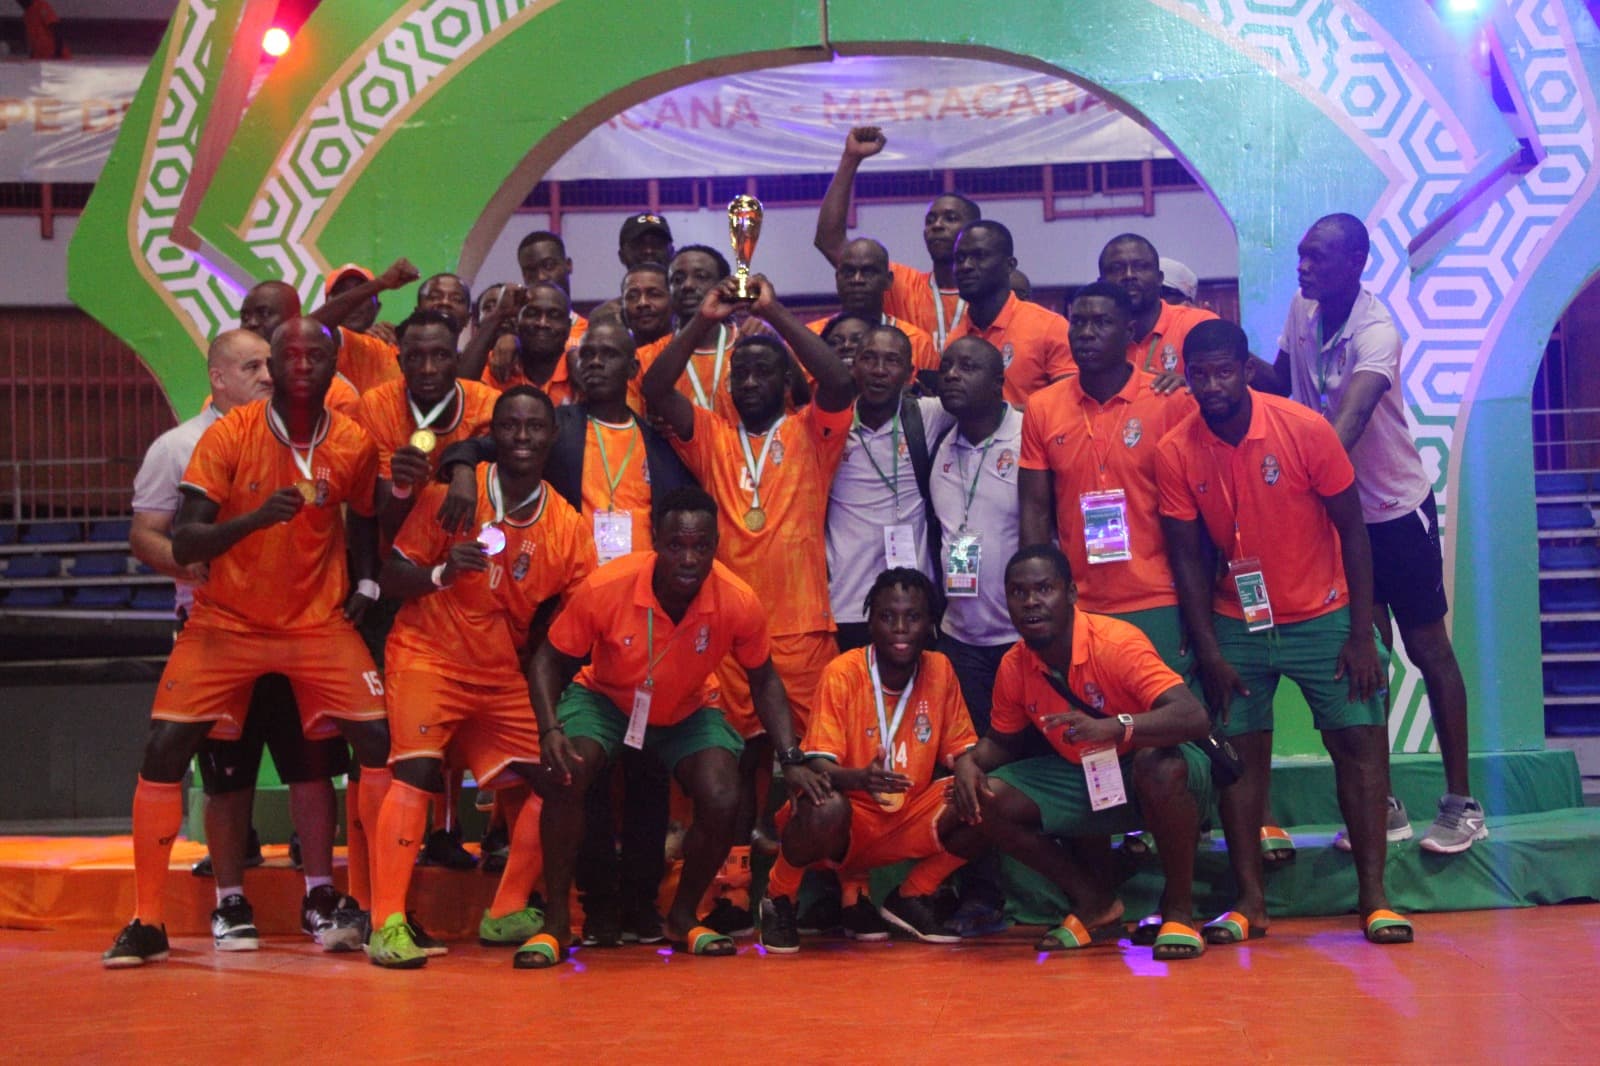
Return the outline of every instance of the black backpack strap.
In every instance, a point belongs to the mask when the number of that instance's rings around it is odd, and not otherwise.
[[[1079,697],[1072,691],[1058,671],[1047,668],[1045,676],[1051,687],[1069,703],[1076,710],[1095,718],[1107,718],[1112,717],[1095,708]]]

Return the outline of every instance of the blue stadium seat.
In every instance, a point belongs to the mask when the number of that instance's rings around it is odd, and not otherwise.
[[[1600,584],[1592,579],[1577,580],[1557,580],[1541,582],[1540,587],[1541,609],[1548,611],[1600,611]]]
[[[1536,493],[1540,495],[1569,495],[1589,492],[1589,479],[1587,474],[1564,472],[1541,472],[1536,474]]]
[[[134,590],[129,586],[92,586],[75,589],[71,605],[79,608],[110,609],[128,606]]]
[[[7,594],[3,605],[7,608],[36,607],[56,607],[65,604],[65,591],[59,588],[34,587],[30,588],[14,589]]]
[[[75,522],[48,522],[31,524],[21,538],[21,544],[56,544],[78,542],[82,536],[82,525]]]
[[[175,590],[168,586],[144,586],[137,589],[132,596],[131,607],[136,610],[172,613],[175,608]]]
[[[74,561],[71,572],[74,577],[95,577],[124,576],[128,574],[128,556],[116,553],[95,553],[80,555]]]
[[[1580,504],[1548,504],[1537,506],[1537,525],[1540,530],[1588,529],[1595,527],[1595,516],[1588,506]]]
[[[0,525],[0,545],[10,545],[16,543],[18,536],[18,527],[13,524]]]
[[[96,543],[114,543],[128,540],[131,532],[131,520],[123,519],[104,520],[93,522],[89,530],[88,541]]]
[[[1545,711],[1546,734],[1552,736],[1593,736],[1600,735],[1600,705],[1595,706],[1566,706],[1548,707]]]
[[[1545,544],[1539,547],[1539,565],[1542,570],[1567,570],[1600,569],[1600,546],[1590,544],[1574,545]]]
[[[1548,623],[1542,626],[1542,650],[1551,653],[1592,652],[1600,655],[1600,622],[1570,622]]]
[[[1544,681],[1547,692],[1558,695],[1589,695],[1600,696],[1600,662],[1592,663],[1569,663],[1547,664],[1544,671]]]
[[[52,555],[42,554],[40,555],[24,555],[12,557],[6,564],[5,577],[9,579],[42,578],[60,577],[62,569],[62,558]]]

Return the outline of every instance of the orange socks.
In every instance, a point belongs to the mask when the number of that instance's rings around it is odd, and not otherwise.
[[[525,908],[530,894],[543,871],[543,860],[540,823],[543,803],[535,796],[519,804],[520,809],[514,816],[507,863],[490,910],[491,917],[500,918]]]
[[[404,914],[411,875],[427,824],[428,810],[434,795],[397,781],[389,786],[379,816],[375,820],[376,830],[372,838],[373,868],[373,894],[371,911],[374,926],[381,925],[391,914]]]
[[[391,772],[387,767],[375,768],[363,766],[361,770],[362,778],[358,798],[358,812],[365,838],[366,861],[363,871],[368,878],[369,891],[375,890],[378,859],[376,846],[378,823],[384,800],[393,780]]]
[[[135,917],[147,925],[160,926],[164,921],[163,894],[173,843],[182,825],[181,783],[149,782],[141,776],[137,782],[133,803],[133,835],[136,889]]]
[[[354,898],[363,909],[368,908],[371,900],[370,856],[366,828],[361,819],[360,806],[360,780],[351,776],[346,783],[345,807],[347,838],[347,874],[348,894]]]
[[[768,876],[767,893],[768,898],[788,897],[792,901],[796,900],[802,879],[803,869],[793,866],[780,852]]]
[[[966,859],[942,851],[923,859],[916,864],[900,887],[901,896],[929,896],[936,892],[940,884],[953,872],[965,864]]]

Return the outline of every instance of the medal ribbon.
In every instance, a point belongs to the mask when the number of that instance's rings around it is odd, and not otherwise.
[[[758,458],[754,455],[750,443],[750,435],[742,423],[738,428],[738,434],[746,465],[751,477],[752,487],[751,509],[760,509],[760,480],[770,448],[787,416],[781,414],[767,432]]]
[[[494,511],[493,523],[497,525],[505,521],[508,514],[513,514],[536,501],[540,501],[540,507],[528,524],[536,524],[542,515],[546,501],[542,498],[544,493],[543,481],[530,493],[514,506],[507,508],[504,504],[504,499],[498,476],[498,464],[492,464],[487,479],[488,496]]]
[[[416,429],[427,429],[440,418],[455,399],[460,386],[454,384],[442,400],[431,409],[425,417],[407,390],[406,398]]]
[[[614,426],[590,416],[589,421],[594,430],[600,457],[607,483],[608,493],[608,512],[615,511],[614,502],[615,493],[630,463],[631,459],[641,435],[638,431],[636,419],[630,419],[626,426]],[[602,427],[632,430],[627,450],[618,471],[613,475],[606,450]]]
[[[696,402],[700,407],[714,411],[713,397],[722,379],[725,366],[725,356],[728,334],[727,325],[719,324],[717,341],[713,365],[712,378],[709,394],[702,384],[694,366],[693,353],[685,368]]]
[[[267,413],[270,426],[289,448],[295,465],[305,480],[314,482],[313,465],[314,452],[317,442],[324,434],[328,417],[326,410],[320,416],[304,455],[296,448],[284,423],[276,411],[269,403]]]
[[[891,720],[888,716],[874,647],[869,647],[867,653],[869,671],[878,723],[885,753],[884,768],[892,772],[894,739],[902,723],[917,676],[915,668],[900,694]]]
[[[948,333],[953,331],[959,326],[967,307],[966,301],[958,297],[953,317],[947,329],[945,322],[945,314],[942,295],[933,276],[930,275],[929,282],[937,323],[935,335],[935,345],[936,351],[942,352],[946,344]]]

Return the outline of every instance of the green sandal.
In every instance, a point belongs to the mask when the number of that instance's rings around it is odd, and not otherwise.
[[[1197,931],[1190,926],[1175,921],[1163,923],[1153,946],[1152,956],[1155,961],[1177,961],[1197,958],[1205,953],[1205,941]]]
[[[1036,950],[1043,952],[1054,952],[1078,950],[1099,944],[1117,941],[1124,929],[1120,918],[1090,930],[1076,915],[1069,914],[1059,926],[1047,932],[1036,945]]]

